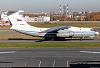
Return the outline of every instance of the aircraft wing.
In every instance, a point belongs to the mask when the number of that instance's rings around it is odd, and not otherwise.
[[[68,29],[70,27],[68,26],[60,26],[58,27],[51,27],[51,28],[44,31],[45,33],[49,33],[56,32],[60,30]]]
[[[70,27],[68,26],[60,26],[56,27],[51,27],[51,28],[44,31],[43,32],[47,34],[43,37],[56,37],[56,36],[58,32],[58,31],[62,30],[67,29]]]

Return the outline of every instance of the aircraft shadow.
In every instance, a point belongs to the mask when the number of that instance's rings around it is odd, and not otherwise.
[[[19,38],[8,38],[8,40],[33,40],[35,39],[31,39]]]
[[[26,40],[30,41],[28,40],[32,41],[33,40],[35,42],[40,42],[53,41],[69,41],[78,40],[82,41],[83,40],[92,40],[94,39],[84,39],[80,40],[82,39],[71,39],[59,40],[50,40],[38,39],[31,39],[19,38],[8,38],[8,40]]]
[[[42,42],[47,40],[41,39],[31,39],[19,38],[8,38],[8,40],[26,40],[30,41],[28,40],[32,41],[33,40],[35,42]]]

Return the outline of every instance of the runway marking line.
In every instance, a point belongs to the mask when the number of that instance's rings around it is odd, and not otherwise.
[[[100,54],[100,52],[96,52],[90,51],[79,51],[82,53],[89,53]]]
[[[54,58],[53,68],[55,65],[55,60]]]
[[[41,60],[39,60],[40,62],[38,67],[40,67],[41,63],[42,63]]]
[[[70,67],[69,62],[67,59],[67,67]]]
[[[10,51],[6,52],[0,52],[0,54],[12,53],[15,53],[17,51]]]
[[[42,62],[41,60],[33,59],[31,60],[39,61],[39,64],[38,66],[39,68]]]

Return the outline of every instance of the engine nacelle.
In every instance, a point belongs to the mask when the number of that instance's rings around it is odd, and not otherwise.
[[[69,37],[71,35],[68,33],[59,33],[58,32],[57,37]]]
[[[63,33],[59,32],[61,33],[57,33],[57,37],[71,37],[76,38],[80,38],[85,37],[83,38],[88,38],[92,37],[92,38],[96,36],[95,33],[96,32],[61,32]]]
[[[57,36],[60,37],[70,37],[74,35],[74,32],[63,32],[61,33],[57,33]]]

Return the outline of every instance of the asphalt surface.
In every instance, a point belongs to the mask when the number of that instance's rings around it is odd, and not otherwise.
[[[78,64],[98,64],[100,68],[100,49],[98,48],[88,48],[90,49],[86,48],[85,49],[77,48],[0,48],[0,67],[70,67],[75,64],[75,65]],[[22,42],[53,42],[51,41],[43,41],[39,40],[27,39],[8,39],[6,40],[0,40],[0,42],[19,42],[17,43]],[[100,42],[100,40],[96,40],[97,39],[93,40],[81,40],[83,41],[77,40],[68,40],[62,42]],[[10,32],[7,30],[2,30],[1,29],[0,34],[14,34],[16,33],[12,31]],[[60,42],[59,40],[58,42]]]
[[[91,63],[94,64],[99,64],[100,66],[100,49],[98,48],[90,49],[72,48],[0,48],[0,67],[69,67],[73,64],[84,64],[88,63],[87,64]]]

